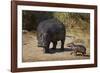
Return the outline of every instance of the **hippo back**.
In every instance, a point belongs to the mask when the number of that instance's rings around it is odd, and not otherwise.
[[[59,20],[55,19],[49,19],[41,22],[40,23],[37,28],[37,36],[38,44],[40,44],[40,46],[43,46],[41,47],[46,46],[51,42],[56,42],[60,40],[65,40],[65,28],[63,24],[63,22],[62,24]]]
[[[52,41],[57,40],[65,39],[65,25],[64,27],[63,22],[62,24],[59,20],[55,19],[49,19],[47,20],[46,20],[40,23],[37,29],[38,33],[47,33],[49,35],[47,36],[53,37],[51,39]],[[50,39],[50,38],[49,37],[49,39]]]

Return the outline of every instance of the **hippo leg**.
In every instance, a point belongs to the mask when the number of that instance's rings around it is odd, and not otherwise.
[[[46,47],[44,47],[45,51],[45,53],[50,53],[49,48],[50,43],[49,41]]]
[[[70,54],[72,55],[74,53],[73,50]]]
[[[77,56],[77,51],[74,51],[75,56]]]
[[[53,43],[53,48],[51,49],[56,50],[57,41],[56,41],[54,42]]]
[[[62,40],[61,41],[61,51],[64,51],[64,42],[66,41]]]
[[[86,53],[84,52],[82,52],[82,56],[85,56]]]

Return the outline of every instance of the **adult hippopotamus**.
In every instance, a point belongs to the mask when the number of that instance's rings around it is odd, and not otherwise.
[[[37,28],[37,33],[38,47],[43,47],[45,51],[45,53],[50,53],[49,46],[52,41],[53,44],[53,48],[51,49],[56,50],[57,41],[61,41],[61,51],[65,50],[64,49],[65,35],[66,34],[65,27],[63,23],[56,19],[47,19],[49,20],[45,20],[41,22],[40,23]]]

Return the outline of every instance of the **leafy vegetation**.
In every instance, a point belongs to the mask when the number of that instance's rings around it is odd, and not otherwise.
[[[79,30],[84,31],[89,33],[90,25],[90,17],[89,13],[76,13],[62,12],[43,12],[39,11],[41,12],[35,11],[23,11],[23,29],[30,30],[28,31],[34,30],[35,31],[39,23],[44,20],[52,18],[56,18],[62,22],[69,31],[71,31],[71,29],[76,29],[77,28]]]
[[[62,22],[65,26],[66,28],[66,36],[71,36],[76,38],[72,41],[72,42],[76,40],[78,40],[82,41],[82,45],[83,44],[87,47],[89,47],[90,41],[90,37],[89,39],[90,35],[90,14],[88,13],[78,13],[64,12],[53,12],[39,11],[28,11],[24,10],[22,13],[23,17],[22,15],[22,23],[23,27],[21,27],[25,30],[32,31],[36,31],[36,29],[38,25],[40,22],[48,19],[55,18]]]

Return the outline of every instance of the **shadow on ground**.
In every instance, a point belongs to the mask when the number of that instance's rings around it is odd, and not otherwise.
[[[56,48],[55,50],[51,48],[49,48],[50,53],[49,51],[50,54],[56,53],[59,52],[57,53],[64,52],[68,52],[73,50],[70,48],[64,48],[64,50],[63,50],[60,48]]]
[[[74,51],[70,48],[64,48],[64,50],[63,50],[60,48],[56,48],[55,50],[51,48],[48,50],[51,51],[47,54],[53,54],[59,52],[57,53],[64,52],[69,52]],[[90,55],[84,55],[84,57],[90,57]],[[82,56],[82,54],[78,54],[75,56]]]

